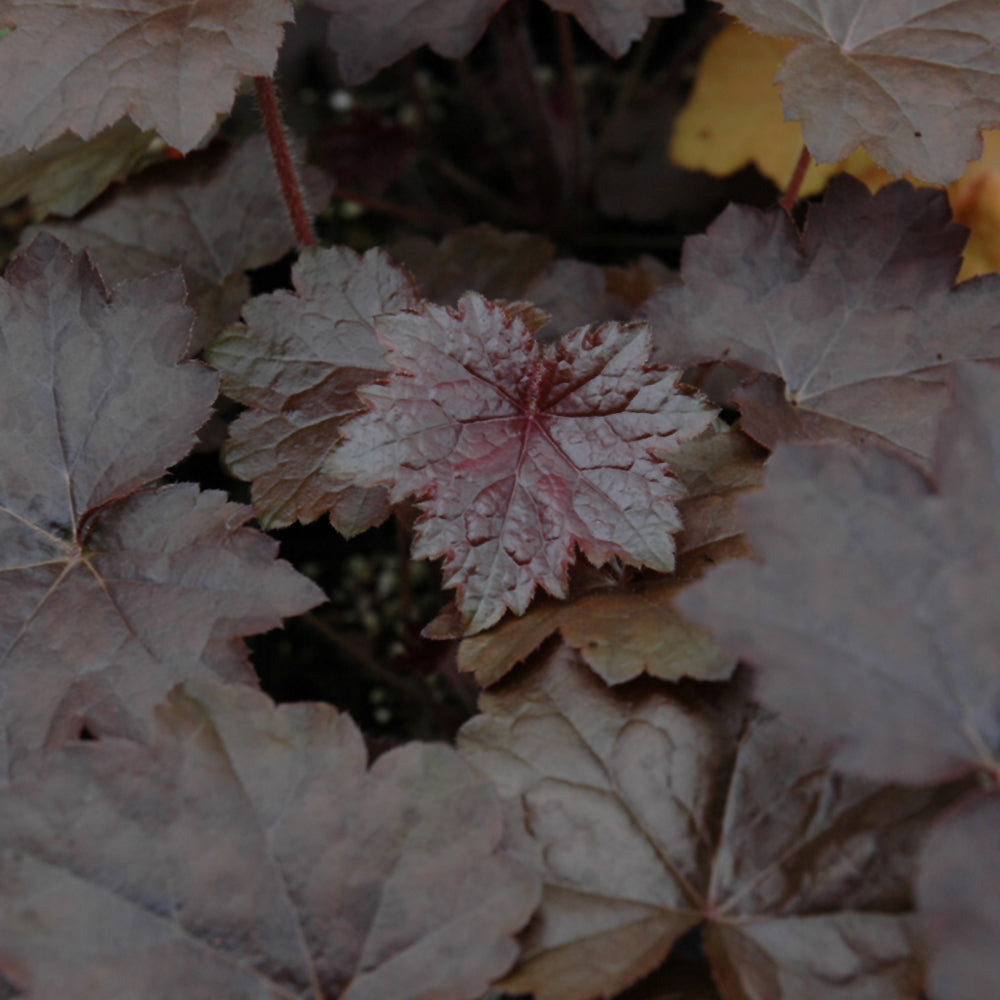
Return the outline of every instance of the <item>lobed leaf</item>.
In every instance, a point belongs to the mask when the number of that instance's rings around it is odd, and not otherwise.
[[[324,704],[275,705],[254,690],[206,684],[175,692],[157,712],[148,745],[112,739],[66,747],[36,764],[0,795],[0,973],[37,1000],[55,1000],[84,989],[88,996],[190,997],[373,1000],[409,1000],[433,995],[472,1000],[513,962],[517,950],[511,936],[527,921],[538,899],[538,875],[500,849],[502,818],[495,790],[445,745],[408,744],[367,765],[363,739],[350,719]]]
[[[239,636],[274,628],[283,617],[307,610],[323,597],[317,587],[275,558],[277,543],[242,526],[253,512],[186,483],[152,490],[152,482],[187,452],[216,395],[217,377],[198,362],[182,362],[193,316],[183,303],[183,283],[177,272],[121,283],[109,294],[92,263],[43,234],[10,265],[0,292],[0,514],[0,777],[32,749],[76,734],[84,722],[96,732],[140,733],[146,712],[180,679],[205,676],[254,683]]]
[[[459,732],[459,750],[474,767],[494,779],[507,806],[510,848],[542,865],[545,884],[539,912],[522,935],[522,959],[499,986],[513,993],[530,992],[539,1000],[583,1000],[614,995],[662,963],[680,937],[700,925],[714,978],[726,1000],[910,999],[921,980],[908,888],[919,842],[929,820],[954,792],[909,791],[841,777],[829,769],[826,756],[776,717],[752,709],[739,685],[666,687],[649,683],[610,690],[562,646],[481,699],[481,712]]]
[[[286,526],[296,520],[309,522],[328,512],[335,527],[348,536],[384,520],[390,512],[384,488],[366,489],[324,473],[324,462],[340,440],[342,424],[365,409],[356,391],[388,370],[383,348],[374,335],[375,316],[416,306],[421,299],[412,278],[380,251],[370,251],[363,257],[346,248],[304,250],[293,270],[294,292],[281,291],[252,299],[243,310],[244,322],[224,331],[207,352],[208,360],[222,371],[224,391],[250,408],[232,425],[223,456],[234,475],[253,481],[253,502],[262,524],[269,528]]]
[[[1000,282],[994,275],[953,288],[966,232],[953,224],[945,193],[895,183],[873,196],[853,177],[835,179],[821,205],[811,207],[801,240],[791,220],[778,207],[766,213],[733,205],[702,235],[685,241],[681,284],[654,293],[644,310],[655,332],[657,357],[684,364],[721,359],[738,368],[746,378],[733,399],[741,408],[743,430],[770,448],[782,440],[843,438],[853,442],[875,440],[926,460],[931,451],[935,421],[946,404],[947,363],[960,359],[1000,360]]]
[[[493,303],[468,292],[454,310],[427,304],[422,310],[379,318],[377,326],[395,370],[386,382],[362,390],[372,409],[344,427],[345,440],[326,465],[330,474],[370,486],[389,485],[394,504],[413,494],[420,501],[413,553],[416,558],[444,558],[445,586],[457,588],[463,624],[473,633],[494,624],[508,608],[522,614],[539,584],[555,596],[563,596],[575,546],[596,566],[614,558],[668,572],[674,564],[673,534],[681,528],[674,501],[683,492],[661,456],[713,425],[714,413],[699,397],[678,387],[679,372],[645,366],[649,342],[646,328],[614,324],[578,329],[553,345],[540,345],[531,334],[546,318],[525,304]]]
[[[942,424],[934,466],[935,489],[913,467],[876,449],[862,452],[840,445],[782,447],[771,457],[766,488],[744,503],[746,533],[759,560],[735,561],[712,572],[677,600],[682,611],[712,631],[724,647],[757,667],[760,698],[834,748],[834,763],[843,769],[883,780],[929,784],[977,769],[1000,775],[1000,642],[994,596],[1000,584],[1000,538],[995,513],[1000,503],[1000,375],[983,366],[958,367],[954,401]]]
[[[185,153],[196,147],[214,125],[218,115],[229,112],[241,77],[272,74],[282,39],[282,25],[293,17],[290,0],[208,0],[194,5],[187,0],[79,0],[69,4],[59,0],[1,0],[0,27],[12,29],[0,39],[0,89],[5,94],[0,113],[0,156],[22,147],[33,150],[69,131],[87,140],[126,115],[142,129],[154,129],[170,145]]]
[[[677,539],[677,563],[671,577],[637,580],[623,586],[595,573],[593,579],[572,582],[567,600],[538,599],[523,617],[506,619],[491,630],[464,639],[458,649],[458,669],[473,672],[482,687],[495,683],[557,632],[607,684],[623,683],[644,672],[671,681],[685,676],[711,680],[729,677],[736,662],[719,649],[701,629],[688,621],[673,607],[673,598],[710,566],[747,552],[737,520],[736,499],[763,481],[763,452],[736,430],[690,441],[672,456],[671,464],[687,491],[677,505],[685,527]]]
[[[818,161],[840,161],[860,145],[896,178],[908,172],[925,181],[947,183],[957,179],[982,152],[980,129],[1000,126],[1000,8],[987,0],[919,0],[913,3],[880,0],[723,0],[723,7],[757,32],[806,40],[787,57],[778,76],[786,117],[802,120],[806,144]]]

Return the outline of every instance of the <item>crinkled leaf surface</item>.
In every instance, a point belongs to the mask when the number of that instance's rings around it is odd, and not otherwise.
[[[801,242],[789,218],[777,208],[767,213],[731,205],[704,235],[686,240],[682,270],[683,283],[654,293],[644,310],[655,330],[658,359],[683,364],[719,359],[758,372],[737,394],[745,431],[769,447],[788,438],[845,438],[854,442],[875,438],[926,460],[931,452],[935,421],[946,404],[947,363],[956,359],[1000,359],[1000,282],[993,275],[952,288],[966,233],[953,224],[944,192],[913,189],[903,181],[872,195],[854,178],[836,178],[821,205],[812,207]]]
[[[187,452],[216,395],[217,377],[198,362],[181,362],[193,317],[183,303],[183,282],[177,273],[121,283],[109,294],[89,260],[42,234],[9,268],[0,292],[0,546],[0,776],[27,751],[76,731],[83,719],[96,731],[134,732],[147,712],[176,682],[187,677],[214,676],[254,683],[239,636],[267,630],[319,602],[321,591],[275,558],[275,542],[241,526],[253,512],[187,484],[150,490],[150,483]]]
[[[67,217],[74,215],[102,193],[112,182],[124,179],[132,171],[157,160],[166,150],[166,144],[152,131],[143,132],[126,118],[86,141],[67,133],[32,152],[21,150],[0,159],[0,206],[27,196],[37,220],[51,213]]]
[[[994,793],[972,797],[941,818],[933,828],[922,849],[916,891],[925,946],[931,957],[928,978],[929,995],[936,1000],[980,1000],[993,994],[1000,979],[1000,956],[995,944],[1000,938],[1000,796]]]
[[[384,488],[365,489],[323,473],[325,459],[339,441],[343,422],[365,410],[356,390],[388,371],[384,349],[373,332],[376,315],[416,307],[421,298],[411,277],[377,249],[361,257],[345,247],[304,251],[293,269],[294,292],[280,291],[251,300],[243,310],[243,322],[222,333],[209,350],[208,359],[222,371],[224,391],[250,408],[233,425],[223,455],[234,474],[253,482],[253,503],[263,524],[275,528],[300,520],[310,522],[328,511],[336,528],[348,536],[385,519],[390,509]]]
[[[352,0],[312,0],[316,5],[330,12],[328,43],[337,55],[338,67],[346,83],[355,85],[366,82],[380,70],[422,45],[427,44],[440,55],[455,59],[466,55],[482,35],[493,15],[507,0],[451,0],[429,4],[424,0],[367,0],[363,4]]]
[[[141,129],[153,129],[181,152],[190,151],[206,136],[219,114],[228,112],[241,77],[272,74],[285,23],[293,17],[289,0],[145,0],[76,0],[1,0],[0,26],[13,29],[0,40],[0,89],[5,94],[0,113],[0,156],[22,147],[33,149],[70,131],[86,140],[127,114]]]
[[[644,35],[651,17],[670,17],[684,13],[683,0],[545,0],[553,9],[573,14],[585,29],[606,52],[616,58],[623,56],[632,44]]]
[[[391,486],[393,503],[413,494],[422,510],[415,529],[414,558],[444,558],[445,585],[457,588],[459,608],[470,633],[494,624],[508,608],[522,614],[538,585],[562,597],[575,546],[596,566],[614,558],[668,572],[674,565],[674,535],[681,527],[674,501],[683,491],[661,456],[712,425],[715,414],[696,394],[678,388],[679,371],[648,367],[649,336],[645,327],[614,324],[578,329],[551,345],[540,345],[532,335],[545,318],[526,304],[493,303],[469,292],[454,310],[427,304],[423,310],[380,318],[377,327],[395,371],[386,382],[362,390],[372,409],[345,426],[345,441],[330,458],[329,472],[364,484]]]
[[[924,180],[945,184],[958,178],[982,150],[979,129],[1000,126],[1000,8],[990,0],[919,0],[907,3],[884,0],[723,0],[723,6],[753,29],[768,34],[807,40],[787,57],[778,76],[787,118],[803,120],[805,141],[812,154],[821,161],[838,161],[861,145],[896,178],[908,172]]]
[[[660,964],[680,936],[701,923],[714,977],[727,1000],[804,1000],[914,997],[919,977],[912,939],[909,886],[915,851],[938,802],[931,791],[906,791],[843,778],[828,769],[824,756],[780,719],[752,711],[734,685],[664,687],[646,682],[610,691],[563,646],[481,699],[481,711],[459,734],[459,749],[472,765],[494,779],[507,805],[510,845],[543,864],[545,884],[540,910],[523,935],[520,965],[500,985],[512,993],[531,992],[539,1000],[569,1000],[611,996]]]
[[[517,952],[512,936],[527,921],[538,900],[538,875],[498,848],[504,824],[496,792],[448,746],[411,744],[388,753],[367,769],[363,738],[348,717],[321,703],[275,706],[258,691],[206,684],[172,694],[168,704],[157,711],[149,746],[113,739],[61,748],[0,795],[0,971],[37,1000],[56,1000],[84,990],[87,996],[160,998],[398,1000],[434,996],[473,999],[510,966]]]
[[[746,533],[759,560],[735,561],[712,572],[678,599],[680,609],[713,631],[725,648],[758,667],[758,695],[795,723],[836,747],[835,763],[846,770],[886,780],[933,783],[976,768],[1000,775],[1000,626],[994,598],[1000,583],[1000,529],[995,516],[1000,502],[1000,376],[984,366],[960,366],[954,402],[941,429],[934,468],[937,491],[910,465],[874,449],[862,452],[841,445],[782,447],[771,457],[766,489],[744,502]]]
[[[717,680],[730,675],[735,662],[673,608],[672,598],[710,566],[746,552],[736,511],[738,497],[763,481],[763,451],[736,430],[688,441],[671,459],[671,465],[685,486],[686,494],[677,504],[685,528],[677,538],[678,563],[670,577],[639,580],[623,587],[601,577],[571,583],[570,600],[538,599],[523,617],[506,619],[489,631],[464,639],[458,650],[458,668],[474,673],[481,686],[489,686],[524,660],[556,631],[608,684],[622,683],[644,672],[673,681],[683,676]]]
[[[106,281],[111,283],[180,266],[197,316],[191,347],[192,354],[204,347],[226,325],[235,321],[251,290],[245,271],[272,263],[297,244],[265,137],[258,134],[236,148],[221,145],[189,155],[183,163],[170,163],[147,172],[74,222],[46,224],[43,228],[76,250],[88,249]],[[308,167],[300,173],[307,201],[316,212],[327,202],[332,190],[332,181],[316,168]],[[22,241],[29,242],[38,230],[30,226]]]

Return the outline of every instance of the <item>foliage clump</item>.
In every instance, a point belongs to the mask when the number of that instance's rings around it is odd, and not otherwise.
[[[722,0],[724,11],[678,0],[537,0],[240,2],[3,0],[0,4],[0,192],[11,253],[0,294],[0,995],[471,1000],[498,989],[549,1000],[674,997],[732,1000],[983,1000],[1000,990],[1000,631],[1000,329],[995,150],[1000,117],[1000,14],[992,3]],[[725,175],[750,161],[778,180],[710,181],[680,163]],[[252,77],[265,133],[250,135],[244,79]],[[678,118],[685,76],[708,45],[689,108]],[[298,138],[290,140],[275,99],[276,71]],[[731,121],[742,79],[754,126]],[[411,571],[410,558],[437,561],[441,577]],[[346,608],[351,592],[376,576],[371,595]],[[740,52],[739,73],[716,55]]]

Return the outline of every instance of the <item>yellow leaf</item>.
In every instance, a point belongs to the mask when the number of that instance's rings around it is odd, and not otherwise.
[[[970,165],[963,177],[949,186],[948,191],[953,213],[956,220],[972,230],[963,255],[963,265],[959,275],[960,281],[985,273],[1000,272],[1000,131],[984,132],[984,156]]]

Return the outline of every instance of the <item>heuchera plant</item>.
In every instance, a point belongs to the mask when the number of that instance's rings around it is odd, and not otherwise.
[[[1000,990],[1000,277],[956,281],[966,238],[941,190],[982,153],[982,130],[1000,127],[1000,7],[988,0],[722,0],[721,11],[671,0],[427,0],[314,0],[309,8],[283,0],[0,0],[0,193],[20,241],[0,285],[0,997],[468,1000],[505,991],[544,999],[987,1000]],[[622,133],[641,128],[630,109],[650,60],[671,51],[673,81],[727,16],[782,42],[781,99],[805,140],[786,191],[766,210],[732,204],[684,244],[679,274],[651,256],[616,267],[558,258],[545,235],[471,226],[470,199],[495,221],[573,242],[587,212],[636,201],[620,184]],[[329,703],[277,704],[261,691],[245,640],[323,604],[329,594],[282,558],[269,532],[324,520],[349,539],[393,517],[406,558],[437,561],[450,604],[415,623],[402,658],[367,655],[371,678],[437,712],[441,682],[478,697],[457,735],[425,727],[387,746]],[[296,17],[323,43],[351,88],[403,60],[429,139],[364,108],[319,137],[335,176],[313,165],[282,123],[272,73],[302,57],[303,34],[281,32]],[[444,236],[401,238],[388,247],[321,246],[332,195]],[[456,166],[425,90],[436,73],[495,129],[472,168]],[[844,175],[813,205],[798,199],[811,160],[839,161],[861,146],[896,181],[876,192]],[[224,468],[249,485],[242,504],[169,471],[193,449],[213,457],[227,423]],[[212,140],[249,79],[265,135]],[[645,35],[613,102],[582,71],[622,57]],[[437,180],[411,206],[385,193],[423,155]],[[544,23],[560,65],[557,86],[534,63],[532,29]],[[295,251],[291,275],[260,290],[261,268]],[[323,611],[311,615],[312,630],[344,643]]]

